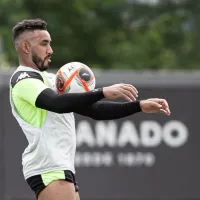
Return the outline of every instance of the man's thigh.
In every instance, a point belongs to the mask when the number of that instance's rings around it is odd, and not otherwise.
[[[78,199],[78,197],[76,194],[79,190],[77,183],[75,179],[75,175],[70,171],[68,170],[62,171],[64,170],[60,170],[56,171],[53,171],[41,174],[42,175],[36,175],[31,177],[26,180],[31,189],[35,192],[37,199],[42,200],[63,200],[64,197],[64,200],[76,200],[76,195]]]
[[[76,200],[76,193],[74,189],[74,184],[70,182],[63,180],[56,180],[58,181],[54,181],[44,188],[40,193],[38,197],[38,200]]]

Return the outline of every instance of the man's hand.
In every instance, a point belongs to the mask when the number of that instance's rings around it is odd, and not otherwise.
[[[170,114],[170,112],[168,104],[166,100],[164,99],[154,98],[150,98],[152,99],[142,100],[141,99],[140,104],[141,110],[145,113],[162,113],[169,116]]]
[[[138,96],[138,94],[137,96],[138,92],[137,89],[133,86],[129,84],[125,84],[121,83],[122,84],[116,84],[108,87],[104,87],[103,90],[103,91],[105,98],[110,99],[124,98],[125,99],[129,101],[135,101]]]

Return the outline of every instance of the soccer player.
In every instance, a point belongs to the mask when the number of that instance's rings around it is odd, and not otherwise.
[[[19,66],[13,74],[10,80],[10,102],[13,114],[23,131],[28,141],[28,146],[25,150],[22,156],[23,173],[25,179],[39,200],[79,200],[78,187],[75,178],[75,171],[74,162],[76,147],[76,139],[75,122],[73,113],[77,113],[98,120],[107,120],[116,119],[131,115],[139,112],[150,113],[163,113],[169,116],[170,112],[166,100],[157,98],[138,101],[135,101],[137,97],[137,89],[131,85],[127,84],[116,84],[111,86],[100,88],[90,92],[59,95],[56,91],[52,79],[52,75],[46,72],[49,66],[53,52],[51,45],[51,38],[47,28],[47,23],[40,19],[32,19],[19,22],[13,27],[13,41],[19,60]],[[129,101],[125,103],[107,102],[99,101],[104,98],[109,99],[123,98]]]

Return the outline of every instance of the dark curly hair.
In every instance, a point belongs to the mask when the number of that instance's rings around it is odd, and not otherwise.
[[[44,20],[37,18],[39,19],[26,19],[19,22],[14,26],[12,30],[13,34],[12,38],[14,42],[23,32],[27,31],[42,30],[47,30],[47,24]]]

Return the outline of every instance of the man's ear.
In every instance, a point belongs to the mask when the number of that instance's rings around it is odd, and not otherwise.
[[[22,41],[21,43],[21,47],[24,53],[29,54],[30,52],[30,48],[31,50],[30,45],[27,41]]]

